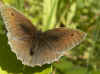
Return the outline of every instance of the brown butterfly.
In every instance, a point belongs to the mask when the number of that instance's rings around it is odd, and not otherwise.
[[[0,11],[6,26],[8,32],[7,34],[10,46],[11,46],[11,50],[15,53],[18,59],[22,61],[23,64],[30,66],[33,66],[31,67],[38,65],[40,66],[47,63],[48,64],[49,64],[55,61],[58,61],[60,57],[64,55],[65,52],[66,54],[66,50],[71,49],[77,45],[84,39],[86,35],[85,33],[78,30],[75,30],[67,28],[61,27],[63,28],[56,28],[52,30],[49,30],[45,32],[37,31],[37,29],[35,27],[27,18],[14,8],[4,5],[1,3],[0,4]]]

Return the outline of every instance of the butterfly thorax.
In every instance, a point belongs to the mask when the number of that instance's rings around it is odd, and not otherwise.
[[[41,31],[37,31],[36,34],[35,38],[38,40],[44,39],[43,38],[44,34],[43,36],[44,33]]]

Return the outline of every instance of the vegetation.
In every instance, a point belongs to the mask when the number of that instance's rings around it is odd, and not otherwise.
[[[0,18],[0,74],[100,74],[100,24],[100,0],[60,0],[0,0],[4,2],[4,4],[8,4],[16,8],[20,11],[23,12],[24,15],[27,16],[38,29],[43,29],[41,30],[45,31],[49,29],[53,29],[53,28],[61,26],[61,24],[66,24],[63,26],[68,27],[75,29],[79,29],[87,33],[87,36],[84,42],[83,42],[78,46],[72,49],[71,51],[67,52],[66,56],[62,57],[58,62],[53,63],[49,65],[45,65],[41,67],[33,67],[23,66],[25,65],[21,64],[21,61],[17,60],[16,55],[12,52],[11,51],[7,41],[6,33],[4,28],[4,24],[1,17]]]

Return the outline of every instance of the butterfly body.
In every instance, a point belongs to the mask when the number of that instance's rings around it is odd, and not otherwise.
[[[7,37],[8,35],[8,42],[11,47],[11,49],[16,55],[18,59],[22,61],[23,64],[30,66],[33,66],[31,67],[38,65],[40,66],[47,63],[49,64],[55,61],[58,61],[60,57],[64,55],[65,52],[66,54],[66,50],[71,49],[77,45],[82,41],[83,41],[86,35],[85,33],[78,30],[75,30],[67,28],[61,27],[63,28],[56,28],[52,30],[49,30],[45,32],[38,31],[34,25],[32,24],[30,20],[29,20],[21,13],[14,8],[7,6],[6,6],[1,3],[0,4],[0,11],[6,26],[8,32]]]

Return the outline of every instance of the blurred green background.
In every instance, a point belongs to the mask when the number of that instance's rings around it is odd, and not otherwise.
[[[22,61],[17,60],[16,55],[11,51],[7,40],[6,33],[4,25],[4,21],[3,23],[1,16],[0,19],[0,74],[100,74],[100,0],[0,0],[1,1],[5,4],[8,4],[14,7],[20,11],[31,20],[34,25],[40,30],[40,29],[44,31],[58,27],[62,26],[62,24],[66,24],[63,26],[75,29],[79,29],[87,33],[87,36],[85,40],[79,45],[74,48],[70,51],[67,52],[65,56],[60,59],[59,61],[49,65],[44,65],[41,67],[31,67],[25,66],[20,62]]]

